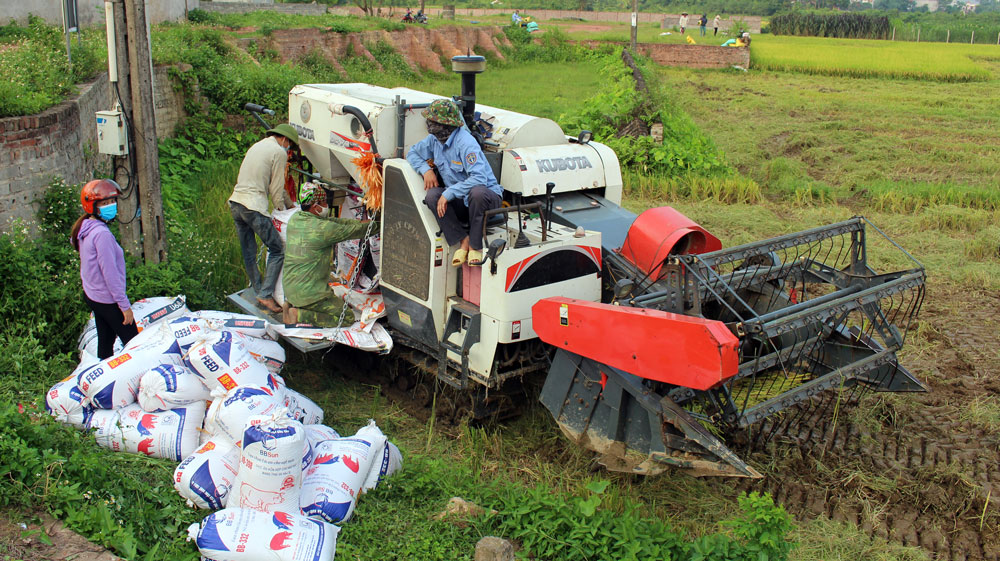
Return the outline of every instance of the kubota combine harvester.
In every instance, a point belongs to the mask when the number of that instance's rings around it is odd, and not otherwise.
[[[902,249],[862,217],[726,249],[714,235],[669,206],[649,209],[637,216],[621,207],[622,178],[616,153],[584,132],[569,138],[554,121],[475,104],[475,76],[486,68],[481,56],[453,58],[453,68],[462,75],[462,94],[455,98],[471,131],[478,135],[508,205],[492,212],[485,228],[487,254],[483,268],[453,268],[432,212],[424,204],[424,181],[402,156],[428,132],[419,110],[440,97],[404,88],[389,89],[363,84],[300,85],[289,92],[289,115],[315,179],[332,188],[360,191],[361,177],[353,160],[362,152],[376,153],[382,158],[381,257],[377,267],[395,354],[469,396],[470,415],[483,418],[496,411],[505,386],[535,372],[546,372],[540,399],[569,438],[599,454],[599,461],[612,470],[652,474],[673,466],[697,475],[759,476],[728,445],[750,442],[815,418],[864,391],[926,391],[896,358],[923,300],[925,269]],[[879,244],[879,266],[892,272],[877,272],[867,251],[872,244]],[[250,311],[253,299],[237,293],[231,297]]]

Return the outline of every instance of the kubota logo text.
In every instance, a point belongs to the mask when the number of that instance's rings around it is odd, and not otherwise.
[[[539,172],[550,172],[570,170],[592,168],[593,166],[587,157],[581,156],[576,157],[541,159],[536,161]]]

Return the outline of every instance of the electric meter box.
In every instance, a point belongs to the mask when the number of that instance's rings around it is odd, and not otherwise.
[[[98,151],[103,154],[118,156],[126,155],[128,152],[128,143],[126,130],[122,112],[118,111],[97,111],[96,116],[98,147]]]

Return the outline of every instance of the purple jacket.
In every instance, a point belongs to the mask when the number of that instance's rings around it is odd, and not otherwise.
[[[85,294],[90,300],[100,303],[116,303],[122,311],[130,309],[130,304],[126,294],[126,276],[123,250],[106,224],[96,219],[83,220],[78,236],[81,262],[80,273]]]

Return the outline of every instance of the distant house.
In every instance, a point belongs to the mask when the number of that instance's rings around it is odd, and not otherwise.
[[[915,0],[915,7],[919,8],[923,6],[927,6],[927,11],[937,11],[939,8],[939,0]]]

